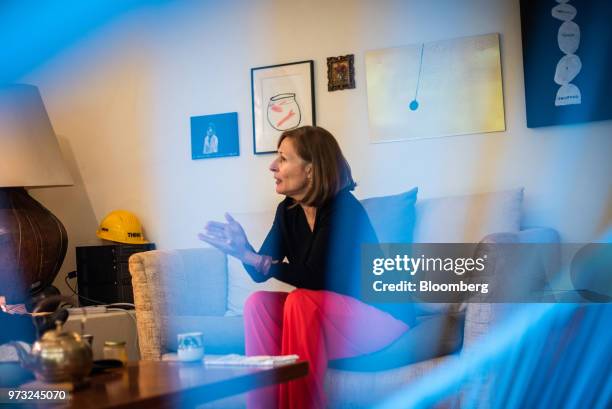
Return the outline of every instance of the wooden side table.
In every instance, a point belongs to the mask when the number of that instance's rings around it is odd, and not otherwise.
[[[59,406],[78,409],[127,408],[144,408],[148,409],[189,407],[242,393],[262,387],[285,382],[305,376],[308,372],[308,361],[300,361],[286,365],[267,368],[239,367],[209,367],[199,363],[194,364],[174,362],[152,361],[130,362],[126,368],[92,377],[90,386],[73,394],[69,403]]]

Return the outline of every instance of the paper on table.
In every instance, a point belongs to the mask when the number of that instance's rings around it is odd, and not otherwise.
[[[227,354],[229,355],[215,356],[205,356],[205,365],[246,366],[276,366],[295,362],[299,359],[299,355],[268,356],[269,355],[251,356],[247,356],[235,354]]]

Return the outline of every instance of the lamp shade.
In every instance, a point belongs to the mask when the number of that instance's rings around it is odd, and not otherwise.
[[[0,187],[27,187],[60,186],[72,185],[73,181],[63,159],[58,142],[39,92],[36,86],[21,84],[0,86]]]
[[[63,160],[58,143],[38,89],[30,85],[0,86],[0,293],[11,303],[23,302],[29,296],[42,292],[52,283],[60,269],[66,253],[68,240],[66,231],[59,219],[27,193],[26,187],[71,185],[73,181]]]

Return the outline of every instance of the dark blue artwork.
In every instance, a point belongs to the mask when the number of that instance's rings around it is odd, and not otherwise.
[[[569,0],[563,1],[521,0],[521,13],[527,123],[530,128],[537,127],[612,119],[612,105],[609,101],[612,94],[612,47],[612,0]]]
[[[191,117],[191,137],[192,159],[200,159],[231,156],[239,156],[239,142],[237,112]]]

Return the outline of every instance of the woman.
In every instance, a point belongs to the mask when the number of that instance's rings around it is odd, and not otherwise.
[[[258,253],[249,243],[243,229],[230,215],[226,214],[227,223],[209,222],[200,239],[241,260],[253,281],[262,282],[274,277],[298,288],[290,293],[260,291],[251,295],[245,304],[246,355],[279,355],[296,354],[309,361],[310,371],[307,377],[281,385],[279,394],[274,387],[265,388],[249,397],[249,407],[276,408],[324,408],[326,404],[323,382],[328,360],[355,356],[374,352],[391,343],[409,328],[412,317],[410,313],[379,309],[360,301],[360,252],[362,243],[377,243],[376,236],[364,208],[350,192],[355,186],[349,166],[333,136],[323,128],[307,126],[284,132],[280,137],[277,156],[270,166],[276,185],[276,192],[287,197],[278,205],[272,227]]]
[[[210,123],[208,127],[204,141],[203,154],[212,154],[218,152],[218,138],[215,132],[214,128],[214,124]]]

